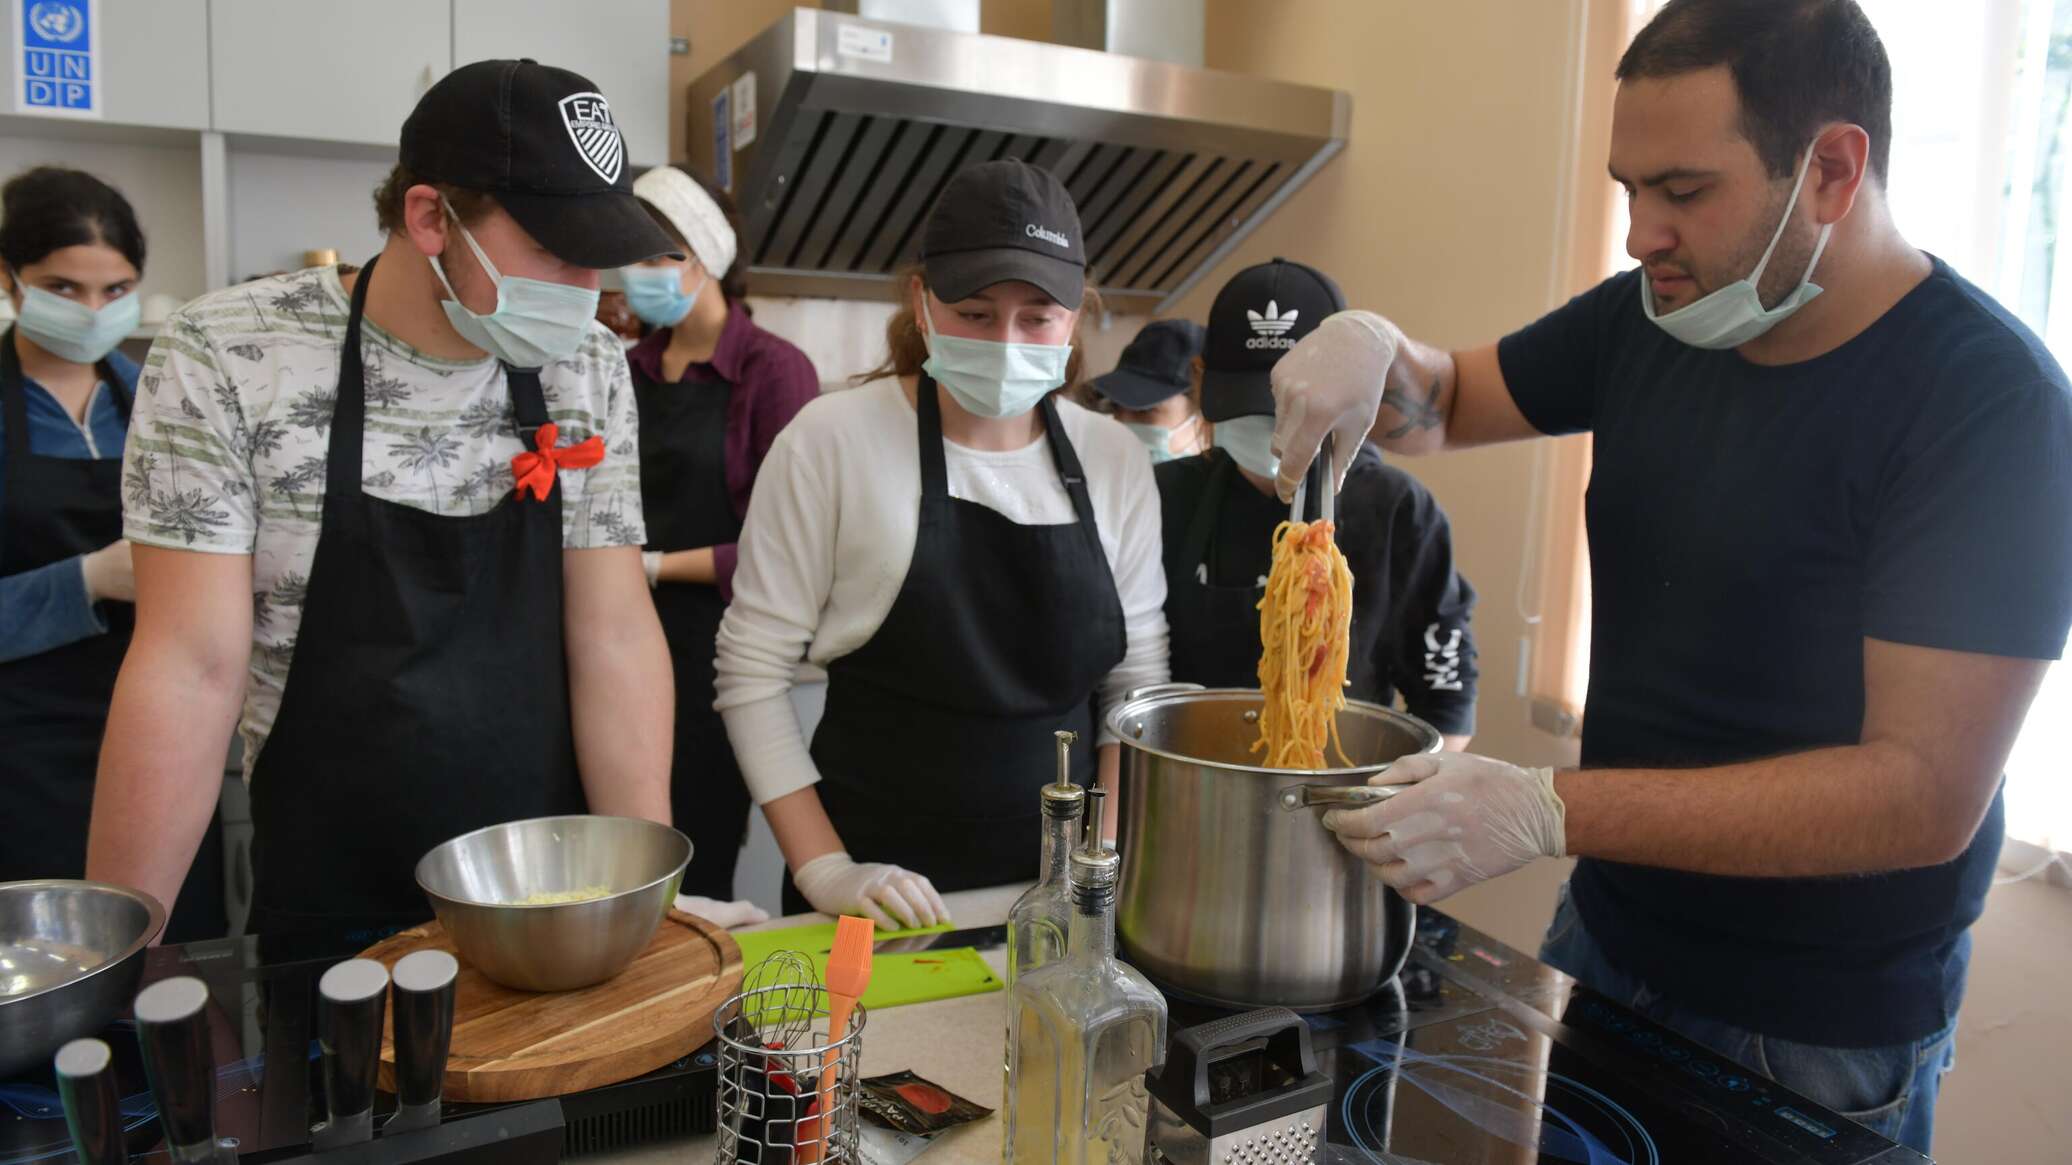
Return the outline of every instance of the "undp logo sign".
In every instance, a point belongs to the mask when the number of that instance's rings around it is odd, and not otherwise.
[[[12,0],[19,46],[16,103],[17,112],[95,117],[101,113],[98,41],[99,0]]]

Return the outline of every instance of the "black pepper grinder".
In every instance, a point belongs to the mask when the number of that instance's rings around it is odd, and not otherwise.
[[[183,1164],[236,1165],[233,1149],[217,1142],[212,1121],[216,1066],[205,1014],[210,995],[206,984],[196,977],[182,976],[154,982],[137,996],[133,1007],[142,1057],[171,1161]]]
[[[387,969],[373,960],[353,959],[331,966],[318,981],[318,1032],[327,1119],[312,1129],[313,1148],[321,1152],[370,1141],[377,1073],[389,979]]]
[[[394,1040],[398,1109],[384,1127],[384,1135],[437,1126],[441,1119],[443,1075],[448,1060],[454,1015],[458,963],[452,954],[439,950],[420,950],[404,957],[393,966]]]
[[[126,1165],[128,1159],[110,1046],[98,1039],[84,1038],[66,1043],[56,1054],[54,1063],[57,1083],[74,1149],[81,1165]]]

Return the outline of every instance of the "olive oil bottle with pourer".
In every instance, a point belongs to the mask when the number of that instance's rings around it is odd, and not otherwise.
[[[1166,1001],[1140,974],[1115,957],[1114,911],[1119,870],[1119,857],[1100,842],[1101,790],[1086,792],[1086,838],[1067,860],[1072,909],[1065,957],[1025,972],[1010,990],[1009,1080],[1004,1101],[1004,1160],[1015,1165],[1135,1165],[1145,1160],[1148,1098],[1144,1074],[1162,1062],[1167,1030]]]
[[[1085,804],[1085,791],[1070,780],[1070,750],[1077,738],[1076,732],[1056,731],[1057,781],[1043,788],[1041,795],[1043,831],[1040,880],[1014,903],[1008,915],[1008,984],[1010,988],[1020,975],[1063,956],[1072,910],[1068,881],[1069,855],[1076,839]]]

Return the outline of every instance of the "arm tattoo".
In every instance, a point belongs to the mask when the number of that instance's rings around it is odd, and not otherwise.
[[[1385,390],[1382,403],[1385,407],[1392,408],[1404,418],[1404,423],[1385,433],[1386,439],[1399,439],[1415,431],[1442,427],[1447,419],[1438,403],[1441,391],[1441,380],[1435,376],[1426,395],[1421,399],[1412,393],[1391,387]]]

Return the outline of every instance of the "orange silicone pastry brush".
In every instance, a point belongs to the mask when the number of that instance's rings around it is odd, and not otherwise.
[[[837,922],[837,930],[824,979],[829,1001],[828,1050],[824,1054],[812,1124],[815,1135],[809,1142],[798,1146],[794,1156],[799,1165],[815,1165],[824,1159],[827,1136],[834,1130],[831,1114],[839,1054],[834,1046],[844,1039],[854,1008],[870,984],[875,926],[869,919],[843,915]]]

